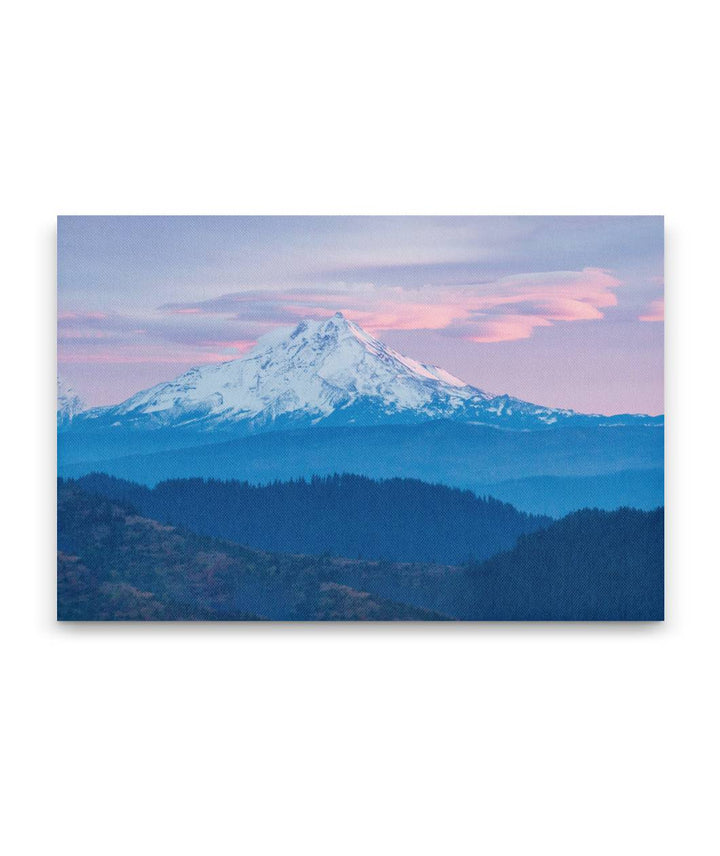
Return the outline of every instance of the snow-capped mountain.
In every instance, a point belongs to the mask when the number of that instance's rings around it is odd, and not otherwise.
[[[292,330],[276,331],[260,339],[253,350],[241,358],[224,363],[193,368],[176,379],[142,391],[116,406],[89,410],[78,421],[87,424],[144,428],[177,427],[253,431],[314,425],[370,425],[390,422],[411,423],[442,418],[510,427],[545,427],[571,419],[596,419],[569,411],[545,408],[504,395],[495,397],[462,381],[441,368],[416,361],[388,347],[339,313],[326,320],[303,320]]]
[[[58,425],[70,423],[74,417],[86,409],[84,402],[73,389],[59,377],[57,379],[57,419]]]

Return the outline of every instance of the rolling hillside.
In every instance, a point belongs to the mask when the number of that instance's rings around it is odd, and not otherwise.
[[[447,618],[470,620],[620,620],[653,621],[663,619],[663,509],[648,512],[626,509],[610,512],[588,510],[577,512],[541,530],[520,537],[516,546],[487,560],[456,566],[289,555],[252,550],[218,539],[198,535],[140,516],[130,506],[99,497],[61,482],[58,493],[58,618],[69,620],[227,619],[322,620],[421,620]]]
[[[438,620],[441,616],[411,605],[399,603],[336,582],[343,574],[344,561],[272,554],[247,549],[219,540],[195,535],[141,516],[128,506],[92,495],[74,487],[59,485],[58,496],[58,619],[65,620],[252,620],[259,618],[279,620]]]
[[[510,505],[490,498],[480,498],[469,492],[407,479],[376,481],[353,475],[332,476],[258,486],[240,482],[191,479],[162,482],[153,489],[98,473],[78,479],[77,486],[111,499],[132,504],[142,514],[165,523],[180,525],[194,532],[219,537],[256,548],[285,552],[413,562],[435,562],[457,565],[471,558],[483,559],[514,546],[518,537],[549,524],[549,518],[521,513]]]

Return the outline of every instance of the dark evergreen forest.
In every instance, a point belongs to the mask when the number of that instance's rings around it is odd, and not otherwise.
[[[457,616],[470,618],[482,614],[483,618],[499,620],[510,618],[538,620],[661,620],[664,616],[664,508],[648,511],[622,508],[612,512],[590,509],[574,512],[546,529],[521,537],[515,548],[481,563],[473,562],[467,569],[469,598],[461,591],[446,608]]]
[[[255,486],[244,482],[194,478],[165,481],[151,488],[102,474],[92,474],[71,482],[90,492],[131,504],[142,514],[162,522],[185,527],[191,531],[266,550],[313,555],[327,554],[359,559],[454,564],[483,559],[514,546],[519,536],[549,525],[551,519],[519,512],[512,505],[466,491],[406,478],[375,480],[355,475],[338,475]]]
[[[660,620],[663,616],[663,509],[648,512],[625,508],[612,512],[592,510],[578,511],[542,530],[520,536],[516,546],[489,559],[458,566],[289,555],[255,550],[205,535],[199,535],[141,516],[127,503],[110,500],[61,481],[58,492],[58,617],[67,620],[211,620],[223,619],[326,620],[436,620],[442,618],[474,620]]]

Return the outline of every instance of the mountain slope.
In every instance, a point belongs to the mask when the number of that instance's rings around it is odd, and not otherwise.
[[[91,495],[73,485],[58,484],[58,617],[65,620],[244,619],[262,616],[276,620],[435,619],[445,616],[469,620],[659,620],[663,618],[663,509],[647,513],[626,508],[613,512],[583,510],[536,532],[521,537],[513,550],[464,567],[311,557],[263,552],[183,531],[140,516],[127,505]]]
[[[345,584],[436,611],[463,620],[662,621],[664,614],[664,508],[648,511],[622,508],[612,512],[586,509],[575,512],[545,528],[521,537],[514,548],[482,562],[473,562],[452,572],[448,569],[436,574],[420,573],[420,566],[403,566],[386,563],[347,566],[343,579]]]
[[[138,515],[132,508],[60,483],[58,489],[58,620],[249,620],[261,617],[276,620],[439,620],[442,616],[411,605],[397,602],[342,584],[345,565],[364,567],[363,563],[268,553],[247,549],[228,542],[192,534]]]
[[[470,489],[493,496],[491,483],[537,476],[590,476],[663,467],[664,427],[633,425],[612,427],[571,425],[534,431],[500,430],[485,426],[438,420],[415,425],[328,428],[319,426],[301,431],[276,431],[190,448],[190,436],[186,448],[164,451],[158,447],[141,454],[128,454],[134,442],[137,447],[156,437],[163,442],[179,439],[175,436],[161,440],[168,431],[133,433],[129,432],[94,439],[66,432],[58,436],[59,475],[79,476],[98,471],[151,486],[166,479],[196,477],[245,480],[258,484],[344,472],[378,478],[404,477]],[[621,504],[633,505],[633,483],[615,493]]]
[[[569,410],[550,409],[506,396],[493,396],[466,383],[438,367],[420,363],[388,347],[339,313],[327,320],[303,320],[291,332],[279,331],[262,338],[248,355],[230,362],[194,368],[174,380],[142,391],[117,406],[91,409],[74,420],[72,428],[96,429],[100,427],[147,429],[192,427],[205,431],[253,432],[318,425],[367,425],[449,419],[518,428],[551,426],[562,422],[609,418],[584,416]],[[650,417],[615,417],[622,421],[651,421]]]
[[[476,487],[479,492],[486,493],[523,511],[534,514],[543,514],[558,518],[580,508],[595,508],[610,510],[625,506],[646,510],[651,510],[664,505],[664,469],[659,466],[647,469],[626,469],[615,472],[586,475],[545,475],[492,483]]]
[[[623,508],[612,512],[585,509],[571,514],[546,529],[521,537],[515,549],[469,567],[467,574],[468,587],[474,592],[470,598],[466,592],[443,604],[450,614],[463,618],[481,618],[493,620],[663,620],[664,613],[664,508],[648,512]]]
[[[407,562],[435,562],[458,565],[470,557],[487,558],[514,545],[518,537],[550,524],[550,519],[523,514],[511,506],[493,499],[482,499],[469,492],[409,479],[374,481],[363,477],[346,475],[254,486],[242,482],[189,479],[163,482],[151,490],[141,485],[94,473],[75,482],[84,490],[130,504],[145,516],[194,531],[265,550],[316,555],[326,554]]]
[[[57,381],[57,421],[58,427],[69,425],[75,417],[86,409],[86,405],[72,387],[58,376]]]

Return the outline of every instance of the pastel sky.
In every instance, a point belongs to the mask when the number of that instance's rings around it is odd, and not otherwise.
[[[259,336],[278,327],[294,326],[302,317],[321,318],[340,311],[390,345],[415,358],[439,365],[487,392],[507,393],[544,405],[601,413],[640,412],[654,414],[663,412],[663,219],[654,217],[65,217],[58,218],[58,373],[90,404],[117,403],[140,389],[171,378],[194,365],[237,358],[251,348]]]

